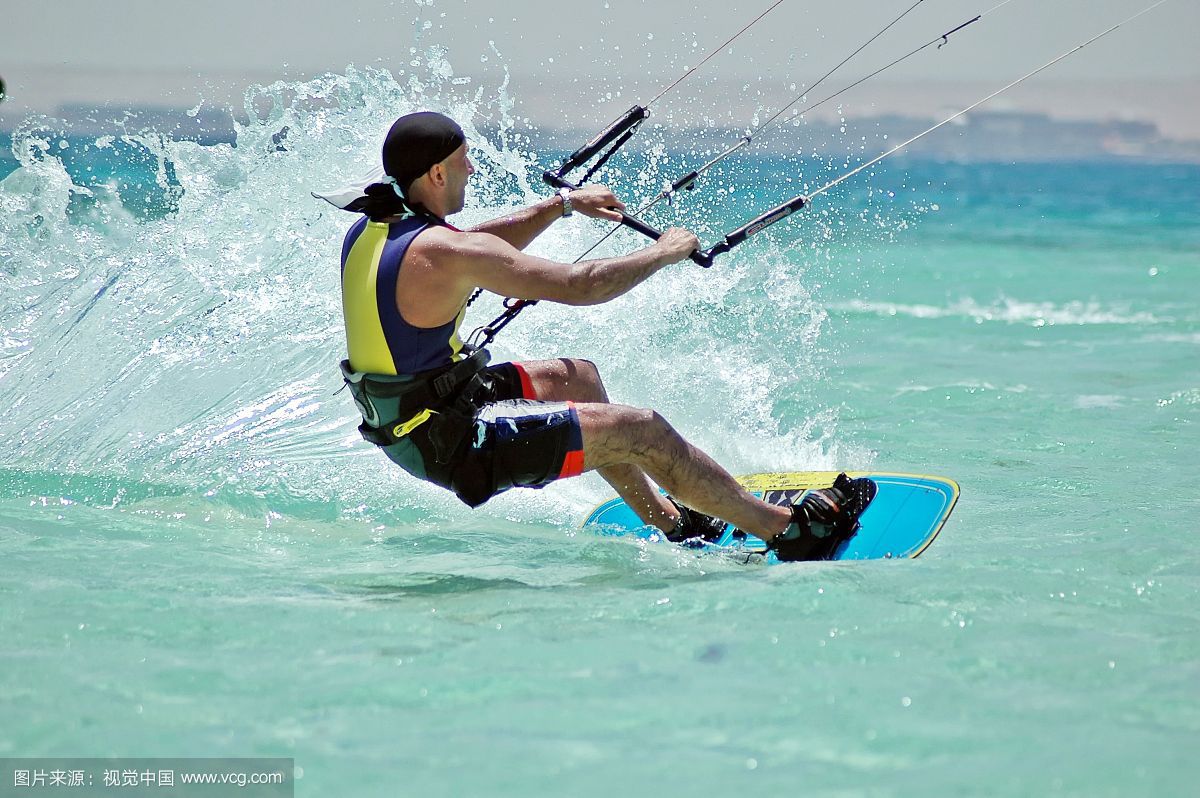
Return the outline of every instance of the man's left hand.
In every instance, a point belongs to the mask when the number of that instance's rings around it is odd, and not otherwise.
[[[570,200],[574,210],[585,216],[619,222],[622,218],[619,211],[625,211],[626,205],[618,199],[613,192],[603,185],[586,185],[570,192]]]

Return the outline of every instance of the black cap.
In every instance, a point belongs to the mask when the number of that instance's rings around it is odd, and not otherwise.
[[[398,118],[390,129],[382,149],[383,170],[395,180],[406,196],[412,183],[436,164],[448,157],[465,142],[465,136],[460,126],[450,118],[440,113],[426,111],[409,114]]]

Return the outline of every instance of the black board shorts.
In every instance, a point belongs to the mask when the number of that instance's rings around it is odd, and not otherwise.
[[[382,448],[387,456],[410,474],[453,491],[458,498],[471,507],[479,506],[494,496],[513,487],[540,488],[556,480],[578,475],[583,471],[582,429],[573,403],[536,401],[530,378],[519,363],[504,363],[488,367],[483,374],[487,388],[477,401],[474,416],[452,413],[436,413],[393,445]],[[461,440],[450,453],[439,452],[437,439],[448,436]]]

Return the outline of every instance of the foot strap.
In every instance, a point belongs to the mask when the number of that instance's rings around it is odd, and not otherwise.
[[[687,544],[688,541],[696,541],[699,546],[704,542],[714,542],[719,539],[726,529],[726,523],[718,519],[698,512],[687,507],[668,495],[668,500],[679,510],[679,516],[673,529],[665,533],[666,539],[672,542]]]
[[[799,503],[792,506],[792,523],[767,544],[768,551],[774,551],[780,561],[830,560],[841,543],[852,537],[858,528],[858,519],[877,492],[877,485],[868,478],[851,479],[842,472],[830,488],[808,491]]]

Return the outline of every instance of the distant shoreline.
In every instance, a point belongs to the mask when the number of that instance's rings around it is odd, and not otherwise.
[[[1152,122],[1057,120],[1041,113],[979,110],[908,147],[902,155],[916,158],[977,163],[987,162],[1132,161],[1136,162],[1200,164],[1200,142],[1169,139]],[[941,121],[933,117],[879,115],[837,121],[807,120],[798,127],[766,132],[755,143],[753,152],[760,156],[860,157],[885,151]],[[235,139],[234,119],[228,108],[203,107],[198,110],[161,107],[106,108],[72,105],[44,118],[72,138],[88,138],[153,130],[174,139],[195,141],[205,144],[232,143]],[[661,128],[633,140],[632,149],[658,142],[675,151],[718,152],[747,133],[745,129],[726,127]],[[520,130],[539,151],[571,151],[597,131],[578,127],[526,127],[522,122]],[[498,131],[495,125],[481,124],[480,131],[489,136]],[[280,131],[281,147],[286,145],[286,131]],[[0,129],[0,134],[11,136],[13,131]],[[9,160],[7,151],[0,158]]]
[[[293,70],[239,72],[60,67],[8,67],[3,70],[8,96],[0,105],[0,130],[11,131],[31,114],[57,115],[60,109],[73,107],[218,109],[242,107],[248,87],[307,81],[328,74],[346,74],[347,67],[321,72]],[[1200,78],[1184,78],[1162,81],[1059,80],[1039,77],[991,103],[984,109],[1047,114],[1056,121],[1147,122],[1158,127],[1165,139],[1200,142]],[[644,100],[661,88],[655,75],[629,77],[565,75],[552,84],[534,75],[512,74],[505,92],[513,103],[512,114],[539,129],[579,128],[593,132],[640,98]],[[853,90],[810,115],[814,122],[889,116],[943,117],[999,88],[1004,81],[896,81],[878,80]],[[767,110],[776,108],[796,95],[796,83],[765,77],[754,81],[716,79],[698,83],[683,103],[666,101],[654,109],[654,120],[694,128],[694,120],[712,120],[716,126],[738,127]],[[463,97],[484,88],[485,97],[501,91],[494,75],[456,75],[439,88]],[[410,79],[411,73],[392,72],[401,81]],[[420,73],[420,79],[433,83],[433,77]]]
[[[910,151],[911,156],[970,161],[1111,160],[1200,163],[1200,80],[1184,79],[1172,81],[1040,81],[1027,84],[918,143]],[[0,106],[0,132],[10,133],[30,117],[45,116],[67,127],[73,135],[106,135],[128,130],[151,128],[172,136],[211,143],[232,140],[233,114],[244,115],[245,93],[249,87],[304,82],[319,74],[208,73],[56,67],[5,73],[9,97]],[[966,81],[880,82],[845,95],[807,115],[796,128],[785,120],[755,142],[755,152],[771,154],[844,154],[886,149],[998,88],[990,83]],[[620,91],[613,92],[612,78],[577,77],[550,86],[530,76],[513,75],[504,92],[511,98],[513,123],[541,149],[572,150],[655,85],[650,76],[619,81]],[[746,134],[744,126],[795,95],[796,86],[778,81],[741,82],[716,80],[700,87],[684,107],[657,105],[649,123],[668,146],[722,146]],[[459,76],[439,89],[452,94],[502,91],[489,77]],[[476,119],[482,130],[497,124]]]

